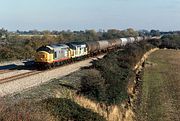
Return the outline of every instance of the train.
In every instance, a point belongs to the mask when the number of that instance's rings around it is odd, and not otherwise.
[[[110,50],[118,48],[122,46],[124,46],[129,43],[132,43],[136,41],[140,41],[144,40],[151,39],[151,37],[147,37],[145,36],[143,37],[140,36],[136,37],[131,37],[115,39],[105,40],[96,41],[78,42],[71,42],[62,44],[58,44],[42,46],[41,47],[37,49],[35,57],[35,63],[36,67],[41,68],[49,68],[67,63],[76,60],[80,60],[93,55],[97,54],[101,52],[106,52]]]

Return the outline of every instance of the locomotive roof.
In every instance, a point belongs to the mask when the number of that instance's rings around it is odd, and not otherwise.
[[[66,44],[69,45],[69,44],[72,45],[76,46],[81,45],[85,45],[85,43],[83,42],[71,42]]]
[[[70,47],[65,44],[56,44],[54,45],[49,45],[53,48],[67,48]]]
[[[86,44],[83,42],[71,42],[66,44],[72,49],[76,49],[77,47],[80,48],[78,47],[82,48],[80,47],[86,47]]]

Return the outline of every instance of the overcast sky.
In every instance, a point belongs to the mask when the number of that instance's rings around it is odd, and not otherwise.
[[[180,30],[180,0],[0,0],[0,28],[2,27],[11,31],[20,30],[30,30],[34,29],[43,30],[66,30],[68,29],[75,30],[96,29],[94,30],[105,29],[120,29],[133,28],[138,30],[141,29],[159,29],[164,31],[173,30]]]

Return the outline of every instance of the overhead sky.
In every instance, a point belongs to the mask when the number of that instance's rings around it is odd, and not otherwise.
[[[34,29],[41,30],[78,30],[93,29],[97,30],[102,29],[120,29],[133,28],[138,30],[141,29],[157,29],[165,31],[174,30],[180,30],[180,0],[0,0],[0,28],[2,27],[11,31],[20,30],[30,30]]]

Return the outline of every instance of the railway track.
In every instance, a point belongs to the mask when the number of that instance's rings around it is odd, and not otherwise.
[[[43,72],[41,71],[30,71],[32,72],[28,72],[15,75],[7,77],[0,79],[0,84],[8,82],[18,80],[16,79],[21,79],[27,77],[41,73]]]
[[[16,70],[0,70],[0,74],[3,74],[15,71]]]
[[[0,84],[6,83],[11,81],[15,81],[16,80],[21,79],[34,75],[45,72],[60,68],[62,67],[76,63],[80,62],[79,61],[83,61],[84,60],[81,60],[77,61],[76,61],[69,63],[64,64],[53,68],[47,69],[49,70],[44,70],[38,71],[36,70],[28,72],[18,74],[3,78],[1,79],[0,77]],[[0,70],[0,74],[8,73],[11,72],[16,71],[16,69],[14,70]],[[92,58],[98,58],[98,56],[101,56],[106,54],[99,54],[101,55],[96,56],[98,55],[84,59],[85,60]]]

